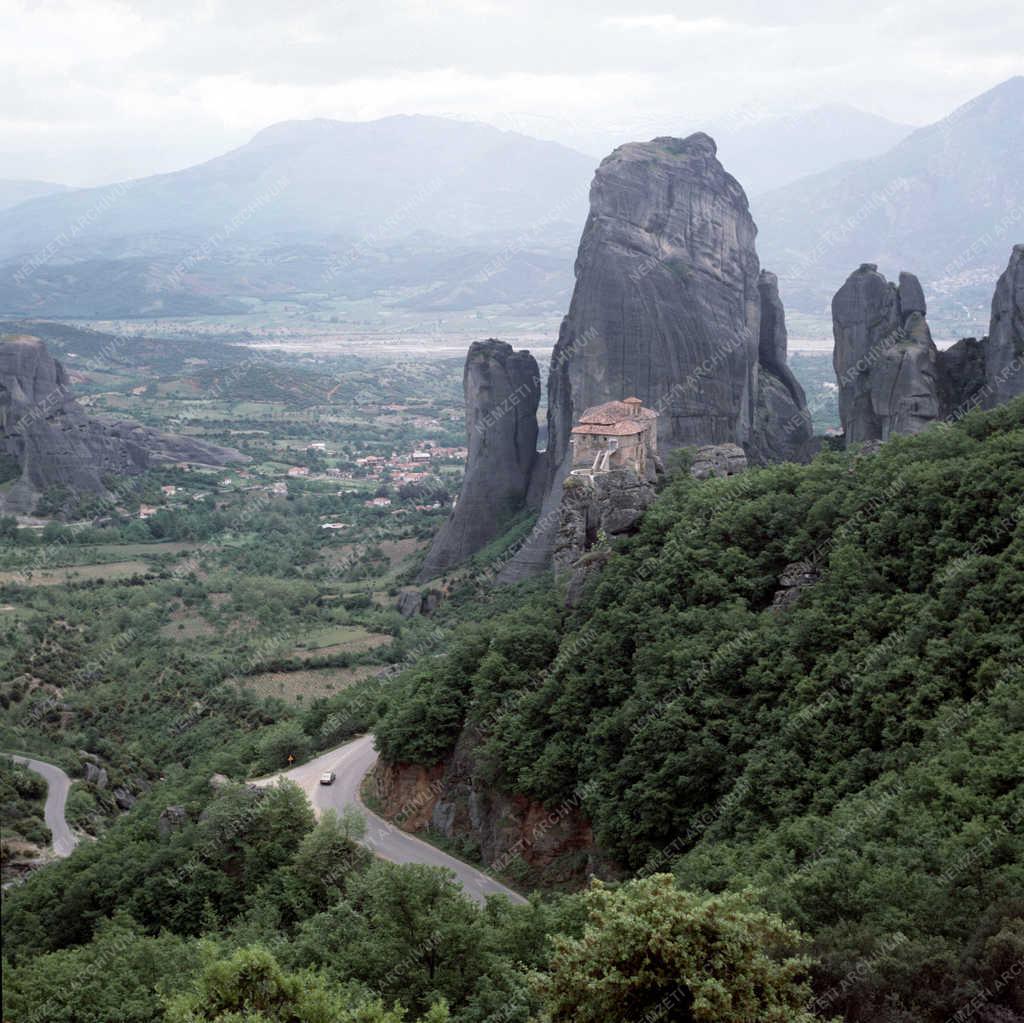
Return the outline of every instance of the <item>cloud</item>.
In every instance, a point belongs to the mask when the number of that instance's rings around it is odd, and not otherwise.
[[[1011,0],[979,0],[968,7],[952,0],[913,0],[872,8],[857,0],[824,0],[810,9],[804,0],[720,0],[712,12],[694,0],[653,1],[630,13],[611,0],[380,0],[309,0],[293,7],[265,0],[0,0],[6,59],[0,69],[0,177],[37,177],[90,185],[182,167],[237,146],[274,120],[316,117],[367,119],[398,112],[444,114],[490,122],[562,141],[597,154],[627,138],[673,133],[825,103],[846,102],[899,121],[924,124],[1022,68],[1016,40],[1024,34],[1024,15]]]
[[[727,33],[773,32],[782,30],[774,26],[751,26],[734,23],[719,17],[706,17],[694,19],[685,19],[673,14],[654,14],[648,15],[610,16],[601,20],[601,26],[610,29],[623,29],[652,30],[660,32],[670,32],[677,35],[697,36]]]

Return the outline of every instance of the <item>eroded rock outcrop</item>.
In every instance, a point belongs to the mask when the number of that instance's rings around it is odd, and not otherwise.
[[[541,515],[533,535],[498,578],[512,582],[550,566],[557,531],[562,487],[569,469],[569,435],[576,417],[586,408],[634,394],[659,414],[659,445],[663,451],[685,445],[739,443],[765,461],[799,446],[803,428],[779,435],[780,427],[803,403],[785,366],[785,323],[779,314],[766,334],[768,389],[759,403],[762,298],[755,242],[756,230],[743,189],[718,161],[714,140],[699,132],[685,139],[663,138],[621,146],[600,164],[591,186],[590,209],[578,252],[574,293],[553,353],[548,388],[548,459]],[[782,312],[776,287],[772,310]]]
[[[832,303],[833,329],[835,344],[833,360],[839,387],[839,409],[847,445],[919,432],[940,416],[937,351],[927,325],[923,290],[914,275],[901,273],[899,287],[887,281],[874,264],[862,264],[836,293]]]
[[[721,445],[705,445],[697,449],[689,471],[695,479],[722,478],[738,474],[748,469],[748,461],[743,448],[735,444],[725,444]]]
[[[850,276],[833,300],[834,363],[838,379],[840,412],[847,445],[885,441],[894,434],[915,434],[938,419],[951,422],[977,407],[993,408],[1024,393],[1024,245],[1015,245],[1007,269],[998,280],[993,298],[989,336],[981,339],[963,338],[942,352],[937,351],[926,322],[926,297],[916,276],[902,272],[897,286],[886,281],[874,264],[864,264]]]
[[[90,418],[75,400],[67,373],[40,339],[26,334],[0,339],[0,452],[20,468],[20,476],[0,498],[0,511],[31,513],[40,494],[50,486],[61,485],[76,494],[110,495],[104,477],[138,475],[156,461],[194,461],[217,465],[249,460],[237,451],[187,438],[167,435],[131,422],[107,424]]]
[[[185,806],[172,805],[164,808],[158,819],[158,832],[161,840],[167,841],[174,832],[183,830],[189,822],[189,816]]]
[[[772,606],[775,611],[783,610],[791,606],[799,600],[805,590],[815,585],[821,578],[821,571],[813,562],[803,561],[788,564],[784,569],[779,578],[779,588],[773,596]]]
[[[440,604],[443,598],[443,593],[439,590],[431,588],[422,590],[411,588],[400,591],[396,601],[396,608],[403,617],[410,618],[420,615],[428,616],[434,612]]]
[[[465,560],[500,534],[511,518],[531,504],[531,482],[543,460],[537,456],[537,410],[542,389],[537,362],[528,351],[516,351],[507,343],[493,339],[471,344],[464,369],[468,458],[462,490],[457,505],[436,536],[421,572],[421,580],[434,578]]]
[[[606,560],[608,541],[635,531],[646,510],[655,500],[654,485],[628,470],[615,470],[591,475],[570,475],[565,483],[559,509],[560,517],[553,544],[553,564],[556,577],[568,578],[566,603],[570,606],[576,606],[582,595],[585,584]]]

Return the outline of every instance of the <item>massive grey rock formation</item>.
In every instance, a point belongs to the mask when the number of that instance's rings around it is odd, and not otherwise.
[[[916,276],[902,272],[897,286],[886,281],[874,264],[864,264],[850,276],[833,300],[834,364],[838,378],[840,412],[847,444],[886,440],[890,435],[916,433],[937,419],[952,421],[976,407],[992,408],[1024,393],[1024,245],[1016,245],[994,291],[989,337],[979,340],[965,337],[940,353],[934,344],[926,320],[926,298]]]
[[[68,376],[62,365],[52,358],[42,340],[25,334],[0,339],[0,454],[21,473],[0,496],[0,511],[31,513],[38,497],[48,486],[61,485],[75,493],[109,496],[105,478],[141,474],[151,463],[165,461],[194,461],[214,465],[247,460],[240,452],[187,438],[161,434],[149,428],[127,422],[108,424],[89,418],[74,398]]]
[[[1024,245],[1018,244],[1013,248],[1007,268],[998,280],[991,306],[991,316],[985,360],[985,372],[987,391],[985,402],[987,407],[994,407],[1024,393]]]
[[[927,326],[923,291],[915,276],[901,273],[899,287],[887,281],[874,264],[862,264],[847,280],[832,300],[833,331],[835,342],[833,361],[838,380],[840,415],[847,444],[888,439],[891,435],[917,433],[940,416],[937,351]]]
[[[548,388],[548,462],[541,515],[536,530],[500,577],[511,582],[550,565],[564,480],[569,468],[569,434],[575,418],[586,408],[633,394],[659,413],[659,449],[685,445],[740,443],[758,460],[792,456],[807,426],[786,432],[781,426],[802,406],[802,394],[782,368],[785,360],[784,324],[780,315],[765,341],[772,365],[766,370],[771,393],[759,400],[762,295],[755,244],[756,228],[742,187],[718,162],[714,140],[700,132],[685,139],[663,138],[621,146],[600,164],[591,186],[590,211],[578,249],[575,290],[552,356]]]
[[[684,140],[664,138],[621,146],[602,162],[591,185],[591,210],[583,232],[576,264],[576,287],[552,357],[549,427],[552,477],[562,468],[573,418],[585,408],[633,394],[659,412],[659,443],[665,448],[688,444],[748,441],[752,422],[759,335],[760,302],[754,225],[743,190],[717,160],[714,140],[700,132]]]
[[[537,362],[528,351],[514,351],[510,345],[494,338],[471,344],[464,369],[468,458],[462,490],[457,505],[435,538],[421,572],[421,580],[432,579],[466,559],[500,534],[516,514],[537,501],[530,487],[544,461],[536,451],[538,430],[537,415],[541,386]]]

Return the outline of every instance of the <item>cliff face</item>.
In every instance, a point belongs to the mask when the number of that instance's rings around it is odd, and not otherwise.
[[[620,869],[597,849],[590,823],[582,812],[581,794],[550,808],[527,798],[499,792],[479,779],[473,754],[473,737],[464,733],[451,756],[443,763],[428,768],[419,765],[379,763],[373,775],[383,814],[409,833],[429,828],[448,839],[472,845],[486,871],[500,875],[524,877],[539,885],[580,884],[592,875],[610,879],[620,876]]]
[[[30,514],[40,493],[52,485],[62,485],[75,493],[108,496],[104,476],[137,475],[153,462],[189,460],[216,465],[248,460],[237,451],[181,437],[165,435],[133,423],[105,424],[89,418],[74,398],[64,366],[52,358],[43,342],[37,338],[23,335],[0,340],[0,451],[17,462],[22,476],[0,497],[0,511]]]
[[[659,445],[663,450],[684,445],[740,443],[759,460],[793,456],[810,433],[806,422],[794,428],[782,426],[804,409],[802,392],[785,368],[785,329],[777,289],[769,278],[763,300],[755,242],[756,230],[743,189],[718,161],[714,140],[701,132],[685,139],[663,138],[621,146],[600,164],[591,187],[590,210],[578,250],[575,290],[552,356],[548,388],[548,462],[540,520],[534,534],[499,578],[512,582],[550,565],[563,483],[568,471],[569,434],[576,417],[586,408],[633,394],[659,413]],[[759,406],[762,301],[776,313],[766,342],[768,389]]]
[[[985,371],[987,389],[986,407],[994,407],[1024,393],[1024,245],[1018,244],[1013,248],[1007,268],[998,280],[992,303]]]
[[[804,391],[787,364],[788,340],[784,309],[779,295],[777,276],[763,269],[759,276],[760,320],[758,358],[758,383],[751,442],[748,446],[752,459],[759,462],[805,461],[812,454],[813,429]]]
[[[937,353],[927,325],[923,292],[916,276],[901,273],[899,287],[887,281],[874,264],[863,264],[849,277],[833,299],[834,367],[838,378],[840,415],[847,444],[888,439],[891,435],[917,433],[940,416]]]
[[[471,344],[464,369],[468,457],[462,490],[457,505],[435,538],[421,572],[421,580],[434,578],[476,552],[501,533],[510,518],[530,504],[530,482],[538,466],[537,441],[537,410],[540,398],[540,377],[536,361],[528,351],[514,351],[509,344],[493,339]]]
[[[939,403],[943,416],[955,416],[972,408],[983,402],[989,390],[986,380],[986,357],[988,345],[987,339],[964,338],[938,354],[939,388]]]

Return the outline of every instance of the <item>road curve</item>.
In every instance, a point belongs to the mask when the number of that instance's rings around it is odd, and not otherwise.
[[[45,823],[51,831],[52,839],[51,847],[55,856],[63,858],[69,856],[79,842],[66,822],[65,807],[68,794],[72,782],[66,773],[57,766],[31,758],[9,754],[3,754],[11,757],[14,763],[22,765],[43,777],[48,787],[44,810]]]
[[[524,898],[476,868],[403,831],[369,810],[361,801],[359,793],[363,779],[376,763],[378,755],[373,746],[373,735],[365,735],[318,757],[302,765],[253,782],[259,785],[268,785],[283,777],[292,780],[306,792],[318,816],[324,809],[333,808],[339,811],[349,805],[356,806],[367,820],[365,843],[376,855],[395,863],[419,863],[447,868],[453,871],[469,896],[482,904],[488,895],[503,894],[516,904],[526,904]],[[336,771],[336,781],[330,786],[319,784],[320,775],[330,770]]]

